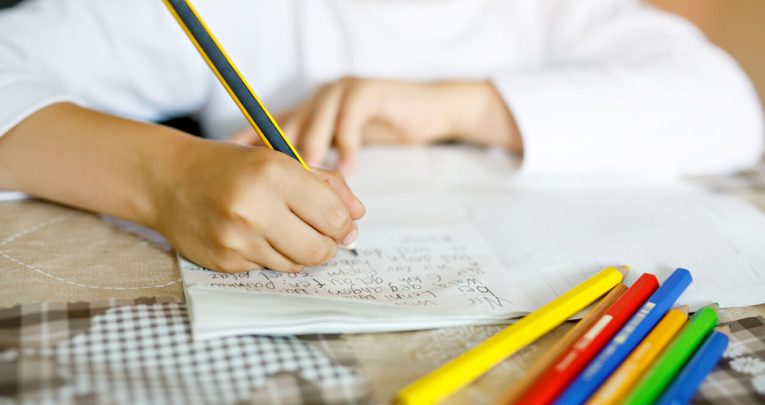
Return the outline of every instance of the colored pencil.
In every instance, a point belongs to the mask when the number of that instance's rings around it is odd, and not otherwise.
[[[709,306],[703,308],[694,314],[686,325],[657,360],[655,364],[650,368],[626,398],[624,403],[629,405],[652,404],[662,393],[679,371],[717,324],[718,318],[716,306]]]
[[[519,320],[475,347],[459,356],[400,391],[396,400],[402,404],[415,404],[420,405],[436,403],[468,384],[489,370],[501,361],[545,334],[605,294],[622,281],[627,269],[623,267],[609,267],[600,272],[532,313]]]
[[[644,273],[599,319],[595,324],[564,353],[537,380],[521,398],[518,402],[525,405],[543,405],[552,403],[557,397],[579,373],[597,354],[630,318],[645,302],[650,295],[658,288],[658,281],[653,274]]]
[[[728,346],[730,329],[725,326],[712,333],[688,362],[672,383],[663,394],[656,405],[681,405],[690,403],[699,387],[707,376],[715,367],[724,353]]]
[[[670,310],[625,361],[611,376],[587,403],[589,405],[617,404],[621,402],[659,355],[686,322],[688,318],[688,305],[681,308]]]
[[[669,277],[596,357],[556,400],[555,404],[580,404],[585,402],[623,361],[659,321],[671,307],[692,281],[690,273],[687,269],[678,268]]]
[[[627,289],[626,285],[620,284],[613,289],[592,308],[588,313],[549,348],[545,351],[544,355],[532,364],[525,372],[522,377],[511,386],[495,403],[495,405],[508,404],[513,404],[558,357],[586,332],[589,328],[618,298],[622,296]]]

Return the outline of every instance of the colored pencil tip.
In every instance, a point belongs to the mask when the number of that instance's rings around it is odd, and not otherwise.
[[[685,304],[687,305],[683,305],[677,309],[681,310],[683,313],[688,314],[690,312],[690,308],[689,305]]]
[[[630,268],[629,266],[625,265],[621,266],[616,266],[616,269],[621,273],[623,277],[626,277],[629,272]]]
[[[354,256],[358,256],[359,255],[357,249],[353,248],[351,248],[350,251]]]
[[[722,326],[716,327],[715,330],[726,335],[730,338],[732,338],[732,332],[729,326],[728,325],[724,325]]]

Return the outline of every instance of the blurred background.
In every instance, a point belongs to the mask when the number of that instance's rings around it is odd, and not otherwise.
[[[755,84],[761,101],[765,107],[765,1],[761,0],[648,0],[658,7],[680,15],[693,22],[704,31],[710,40],[721,47],[738,60]]]
[[[682,16],[693,22],[704,31],[711,41],[720,46],[737,59],[753,81],[756,87],[762,103],[765,109],[765,0],[645,0],[649,3]],[[23,0],[0,0],[0,8],[15,5]]]

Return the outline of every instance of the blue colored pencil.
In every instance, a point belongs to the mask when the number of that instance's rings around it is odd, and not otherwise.
[[[690,402],[694,396],[698,388],[706,377],[714,368],[727,348],[729,343],[729,337],[723,332],[718,330],[710,335],[684,367],[672,383],[660,398],[656,405],[675,405],[686,404]]]
[[[634,349],[660,320],[690,284],[693,280],[690,273],[687,269],[677,268],[667,279],[655,293],[651,295],[645,303],[589,365],[567,388],[557,399],[554,403],[558,405],[581,404],[587,400]]]

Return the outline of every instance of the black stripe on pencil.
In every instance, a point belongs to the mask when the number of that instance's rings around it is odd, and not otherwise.
[[[242,76],[236,67],[189,3],[185,0],[164,0],[178,21],[185,29],[199,51],[247,118],[250,123],[264,140],[268,146],[297,160],[308,170],[302,159],[283,134],[276,123]]]

